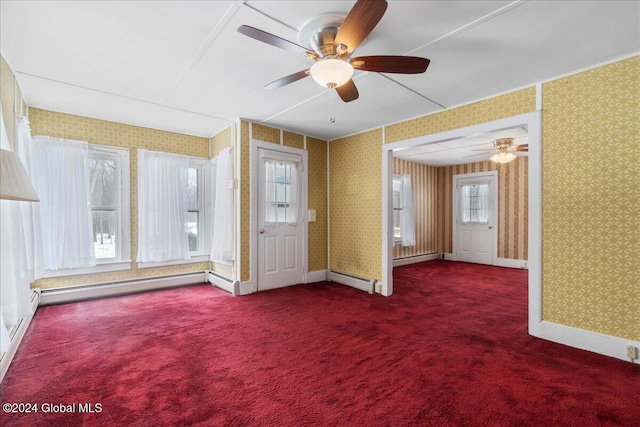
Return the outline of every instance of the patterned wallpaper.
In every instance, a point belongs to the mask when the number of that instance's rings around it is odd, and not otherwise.
[[[416,223],[416,246],[404,246],[400,244],[394,245],[393,258],[395,259],[439,252],[438,243],[438,223],[440,207],[438,201],[439,190],[438,173],[438,168],[410,161],[394,158],[394,174],[402,175],[406,174],[411,176],[412,191]]]
[[[497,164],[490,161],[438,168],[438,204],[439,208],[438,221],[438,247],[440,252],[452,253],[453,217],[453,175],[490,171],[498,170],[498,257],[522,260],[527,260],[528,238],[528,157],[519,157],[508,164]]]
[[[5,124],[10,144],[13,148],[13,143],[15,136],[14,107],[15,89],[15,77],[13,72],[10,67],[6,62],[4,58],[0,54],[0,98],[2,105],[2,111]]]
[[[542,160],[543,164],[543,318],[550,321],[638,341],[640,337],[640,281],[640,178],[640,55],[625,60],[543,84],[543,112],[544,116]]]
[[[309,153],[309,194],[308,205],[310,210],[316,210],[316,222],[309,222],[308,232],[309,234],[309,271],[324,270],[328,268],[328,231],[327,227],[328,223],[327,200],[328,200],[327,187],[327,142],[319,139],[307,137],[307,149]],[[285,144],[287,134],[285,132]]]
[[[536,91],[535,87],[528,88],[508,93],[489,99],[413,119],[386,127],[386,142],[390,143],[459,128],[478,124],[534,111],[536,106],[535,98]]]
[[[382,178],[382,158],[381,151],[382,133],[381,128],[341,139],[329,142],[330,175],[330,269],[368,279],[382,280],[381,260],[382,198],[381,194]]]
[[[309,223],[309,271],[323,270],[327,268],[327,188],[326,167],[327,163],[326,142],[312,138],[307,138],[307,145],[309,169],[308,197],[310,209],[316,209],[316,223]],[[241,124],[242,165],[241,178],[242,183],[241,222],[241,251],[242,255],[241,274],[241,281],[251,280],[250,273],[250,153],[250,141],[249,122],[242,119]],[[280,145],[281,133],[283,145],[298,148],[304,148],[304,136],[302,135],[254,123],[250,125],[253,139]]]
[[[131,253],[133,259],[137,253],[137,150],[141,148],[145,149],[163,151],[208,158],[209,145],[207,139],[140,127],[33,108],[28,111],[33,135],[45,135],[86,141],[93,144],[130,148],[131,230]],[[208,263],[196,263],[173,266],[139,269],[134,261],[131,270],[43,279],[36,281],[33,287],[52,288],[117,281],[189,272],[203,271],[208,269]]]

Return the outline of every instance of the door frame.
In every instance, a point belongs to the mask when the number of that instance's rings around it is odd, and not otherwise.
[[[541,171],[542,119],[542,84],[536,87],[536,111],[480,124],[387,144],[385,138],[386,129],[383,127],[382,156],[382,246],[381,250],[382,278],[380,289],[382,295],[389,296],[393,294],[393,232],[392,197],[393,153],[408,148],[456,139],[466,136],[519,126],[526,126],[529,134],[528,142],[529,146],[528,209],[528,313],[529,334],[540,337],[542,317],[542,285],[541,281],[542,259],[542,183]]]
[[[458,185],[460,180],[489,178],[492,185],[491,193],[493,214],[491,219],[493,223],[492,228],[493,239],[492,252],[492,260],[491,265],[496,265],[498,250],[498,212],[498,170],[491,171],[462,174],[457,174],[453,176],[452,201],[453,199],[452,222],[452,244],[453,260],[457,260],[457,255],[456,248],[458,241],[458,231],[459,221],[458,223],[459,212]]]
[[[301,196],[300,213],[300,224],[302,228],[302,248],[303,252],[302,257],[303,268],[302,283],[306,283],[308,274],[308,223],[307,219],[308,209],[308,152],[307,150],[251,139],[250,148],[250,221],[249,229],[250,245],[250,274],[251,292],[258,292],[258,286],[258,177],[259,173],[258,169],[259,163],[258,148],[262,149],[281,152],[287,154],[292,154],[301,156],[302,160],[302,169],[300,179]]]

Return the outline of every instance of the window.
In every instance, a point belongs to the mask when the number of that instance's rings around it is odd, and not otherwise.
[[[209,229],[207,225],[210,221],[208,214],[211,199],[207,192],[211,190],[207,182],[211,179],[208,159],[198,158],[170,153],[138,149],[138,251],[137,255],[138,267],[143,268],[183,263],[207,261],[210,238],[207,234]]]
[[[101,263],[125,260],[130,259],[129,214],[129,183],[128,174],[129,158],[127,150],[90,147],[89,152],[89,178],[90,204],[93,234],[92,235],[96,262]],[[123,174],[123,169],[127,170]]]
[[[195,253],[200,253],[204,252],[204,244],[203,240],[204,232],[203,228],[204,224],[203,218],[204,212],[204,165],[201,161],[191,160],[189,166],[187,184],[187,205],[186,228],[188,235],[189,247],[189,251]]]
[[[480,184],[465,185],[461,187],[460,196],[460,214],[463,223],[488,223],[489,184]]]
[[[291,163],[265,160],[265,183],[266,187],[265,198],[264,223],[269,224],[288,223],[292,224],[297,222],[297,214],[298,193],[297,184],[298,180],[297,173],[297,164]]]
[[[403,181],[401,176],[394,176],[393,181],[393,213],[394,235],[394,241],[399,244],[402,240],[402,226],[401,228],[402,220],[403,203],[402,196],[402,187]]]

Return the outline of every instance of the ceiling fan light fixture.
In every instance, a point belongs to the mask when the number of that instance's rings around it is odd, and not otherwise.
[[[510,162],[516,158],[517,156],[510,152],[505,150],[503,150],[491,156],[490,160],[496,163],[506,163]]]
[[[341,59],[328,58],[319,61],[313,64],[310,70],[310,73],[315,82],[324,87],[332,88],[339,87],[348,82],[352,78],[354,71],[353,67],[347,62]]]

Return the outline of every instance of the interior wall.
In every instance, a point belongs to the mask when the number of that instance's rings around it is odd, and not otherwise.
[[[368,279],[380,280],[382,275],[381,261],[382,199],[381,189],[382,183],[382,160],[381,151],[382,133],[381,128],[345,138],[334,140],[329,143],[330,179],[330,269],[336,271]]]
[[[511,162],[504,164],[497,164],[491,161],[437,168],[438,172],[438,205],[439,209],[438,218],[438,247],[440,252],[453,253],[453,224],[454,220],[453,203],[453,175],[492,171],[498,171],[498,216],[497,229],[498,233],[497,250],[499,258],[522,260],[528,260],[528,157],[519,157]]]
[[[9,66],[5,61],[4,57],[0,56],[0,98],[2,105],[3,118],[10,143],[13,149],[13,143],[15,136],[15,125],[13,115],[14,114],[15,78],[14,74]]]
[[[45,135],[62,138],[86,141],[92,144],[128,148],[130,153],[131,252],[132,256],[132,268],[128,270],[42,279],[36,281],[33,286],[43,288],[57,288],[78,285],[101,283],[208,270],[209,266],[208,262],[138,269],[135,260],[137,252],[137,231],[138,227],[137,210],[137,149],[149,149],[206,158],[209,156],[209,143],[208,139],[151,129],[34,108],[30,108],[29,113],[32,135]]]
[[[439,216],[438,197],[439,191],[438,168],[415,162],[394,158],[394,174],[411,176],[411,182],[416,224],[416,244],[412,246],[395,245],[393,251],[393,259],[416,256],[439,252],[438,245],[438,220]]]
[[[638,341],[640,337],[640,281],[640,178],[640,55],[543,84],[543,148],[542,235],[543,319],[562,324]]]
[[[326,169],[327,165],[326,142],[315,138],[306,137],[306,149],[308,153],[308,209],[316,210],[316,222],[308,223],[309,245],[309,271],[327,270],[327,184]],[[242,120],[240,124],[241,142],[241,192],[242,196],[241,205],[241,281],[245,282],[253,279],[250,273],[250,196],[251,192],[250,183],[250,142],[251,138],[265,142],[280,145],[282,139],[282,145],[304,149],[306,136],[291,132]]]

